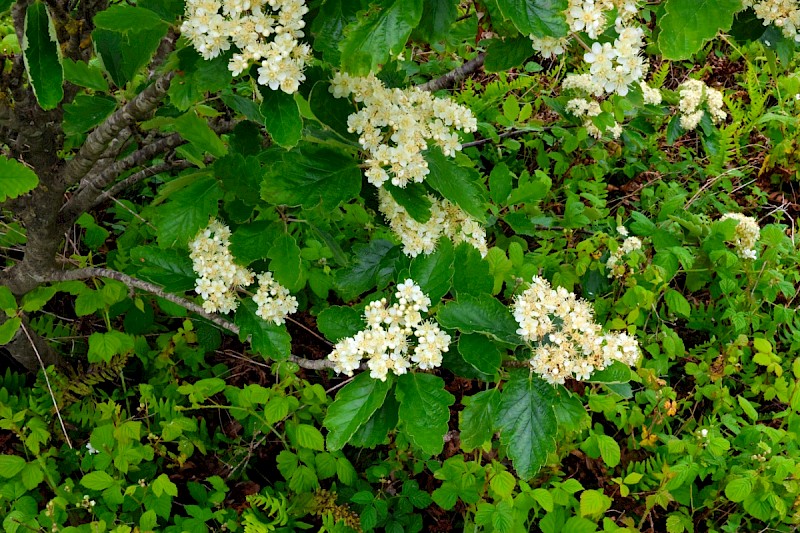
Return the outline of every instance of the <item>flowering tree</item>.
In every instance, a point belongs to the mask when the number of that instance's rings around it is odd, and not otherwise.
[[[762,259],[759,222],[710,199],[696,214],[687,210],[709,185],[658,194],[685,202],[648,218],[646,202],[610,212],[605,177],[678,173],[679,148],[707,162],[700,171],[684,156],[684,170],[723,177],[748,157],[745,140],[773,118],[746,109],[684,64],[682,76],[669,76],[671,66],[726,45],[761,47],[773,66],[791,59],[800,12],[793,2],[580,0],[376,0],[137,0],[0,0],[7,22],[0,79],[0,186],[5,264],[0,274],[0,343],[21,366],[42,374],[60,432],[49,434],[46,411],[31,404],[20,419],[0,408],[0,428],[15,432],[33,459],[5,453],[0,476],[32,490],[44,482],[48,497],[8,505],[17,523],[55,529],[91,517],[109,525],[136,521],[142,530],[201,530],[213,519],[229,528],[289,527],[300,496],[313,494],[316,503],[295,515],[332,513],[342,527],[388,527],[387,510],[367,497],[349,500],[364,507],[358,519],[320,484],[329,477],[361,494],[346,446],[365,449],[391,442],[393,453],[425,461],[456,441],[447,456],[487,453],[490,459],[441,467],[433,499],[442,509],[472,505],[468,520],[502,532],[526,527],[531,509],[552,511],[554,502],[527,483],[547,464],[557,464],[566,453],[556,439],[588,429],[581,382],[626,400],[633,397],[630,381],[643,383],[656,405],[664,403],[658,377],[684,344],[671,326],[705,310],[692,291],[726,299],[727,310],[693,324],[727,347],[758,333],[763,355],[769,330],[740,323],[765,303],[792,296],[791,247],[779,226],[770,226]],[[181,410],[227,408],[252,443],[225,475],[244,475],[261,435],[276,434],[284,445],[276,464],[287,485],[258,494],[241,520],[229,509],[178,520],[169,513],[179,489],[164,470],[208,449],[206,428]],[[274,389],[226,383],[204,356],[238,343],[247,360],[263,360],[281,381]],[[132,368],[142,376],[136,391],[109,394],[98,416],[88,414],[69,375],[115,378]],[[742,492],[737,470],[724,493],[757,521],[784,520]],[[610,436],[595,432],[579,446],[614,469],[620,462],[620,447]],[[69,447],[89,439],[83,464],[56,472],[46,463],[60,456],[55,441]],[[88,324],[73,350],[57,344],[53,315]],[[601,515],[610,506],[602,492],[580,500],[581,520]],[[224,492],[222,479],[190,491],[201,507]],[[352,377],[316,404],[313,381]],[[751,101],[760,94],[756,71],[747,72]],[[751,298],[731,303],[733,288],[751,288]],[[486,476],[491,491],[456,480]],[[103,496],[81,498],[71,492],[76,483]],[[474,383],[479,392],[456,391],[456,382]],[[593,412],[614,411],[591,395]],[[614,483],[623,488],[640,482],[629,475]],[[423,490],[414,503],[424,509],[431,499]],[[664,501],[648,500],[641,520]],[[121,406],[133,397],[140,402],[139,412]],[[664,147],[677,152],[661,160],[654,155]],[[43,430],[33,441],[24,426]]]

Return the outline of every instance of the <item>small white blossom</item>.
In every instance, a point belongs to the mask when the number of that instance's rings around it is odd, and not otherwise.
[[[699,80],[689,79],[679,86],[680,101],[679,106],[681,127],[687,131],[694,130],[707,112],[713,123],[717,124],[723,121],[728,115],[722,109],[724,105],[722,93],[715,89],[709,87],[703,82]]]
[[[290,294],[289,290],[275,280],[271,272],[265,272],[258,275],[259,287],[256,293],[253,297],[253,301],[258,305],[256,315],[265,320],[270,321],[278,325],[285,323],[285,320],[288,315],[296,312],[298,308],[298,303],[295,297]]]
[[[757,259],[757,254],[755,247],[760,236],[760,227],[755,219],[739,213],[727,213],[722,216],[720,220],[734,219],[738,221],[735,232],[734,245],[739,256],[744,259]]]

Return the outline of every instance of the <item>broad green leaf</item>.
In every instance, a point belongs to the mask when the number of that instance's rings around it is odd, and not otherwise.
[[[1,14],[7,11],[15,1],[16,0],[0,0],[0,14]]]
[[[665,59],[674,60],[687,59],[700,50],[705,42],[715,37],[720,30],[726,31],[731,28],[735,14],[742,9],[742,0],[667,0],[664,6],[665,12],[661,17],[658,23],[661,30],[658,39],[658,45]]]
[[[366,325],[362,317],[362,313],[351,307],[343,306],[332,306],[323,310],[317,317],[317,327],[321,333],[331,341],[336,342],[344,338],[355,335],[359,331],[365,329]]]
[[[597,435],[597,442],[601,457],[608,467],[615,467],[620,463],[621,455],[619,444],[610,436],[606,435]]]
[[[424,293],[428,295],[432,302],[438,302],[449,292],[454,271],[454,248],[449,239],[443,238],[439,242],[434,252],[428,255],[419,255],[412,260],[410,270],[411,277],[420,287]]]
[[[255,314],[258,306],[249,298],[240,303],[235,315],[234,322],[240,329],[239,337],[242,342],[249,338],[252,349],[264,357],[277,361],[285,361],[291,354],[291,336],[287,331],[285,325],[277,325],[272,322],[263,320]]]
[[[0,155],[0,202],[4,202],[9,198],[13,199],[32,190],[38,186],[39,180],[35,172],[23,164],[13,159],[8,159],[4,156]]]
[[[126,5],[114,5],[97,14],[93,20],[95,27],[118,32],[125,34],[134,34],[147,29],[167,28],[168,24],[164,21],[154,12],[142,7],[134,7]]]
[[[479,251],[467,243],[461,243],[456,247],[454,265],[458,265],[456,266],[453,278],[453,287],[456,295],[459,297],[466,294],[478,295],[483,294],[491,294],[494,284],[494,280],[490,273],[490,266],[488,262],[482,259]]]
[[[171,83],[168,93],[170,98],[170,102],[181,111],[186,111],[193,105],[205,99],[208,93],[216,93],[230,86],[233,78],[228,66],[229,62],[235,52],[231,49],[210,60],[204,60],[193,47],[186,47],[176,52],[179,63],[178,73]],[[249,119],[259,123],[263,122],[256,103],[251,100],[237,95],[223,94],[222,99],[226,104],[238,111],[236,103],[241,103],[249,108],[249,112],[241,112]]]
[[[487,72],[500,72],[523,65],[525,61],[533,55],[534,51],[531,45],[531,39],[526,35],[510,38],[504,40],[496,39],[490,40],[487,47],[484,67]]]
[[[327,442],[328,449],[332,451],[342,449],[360,427],[368,421],[373,414],[381,407],[391,386],[391,380],[383,381],[371,378],[367,372],[362,372],[336,394],[334,401],[329,407],[323,425],[328,429]]]
[[[513,185],[513,176],[506,163],[500,163],[493,168],[490,174],[489,179],[490,196],[494,203],[502,206],[507,205],[506,201],[512,191]]]
[[[184,14],[184,8],[185,0],[137,0],[137,6],[151,10],[167,22],[171,23],[178,17]]]
[[[105,333],[97,332],[90,334],[88,341],[89,347],[87,353],[87,358],[90,363],[109,362],[113,356],[125,353],[134,349],[134,341],[132,337],[121,332],[115,331],[110,331]]]
[[[226,190],[234,193],[248,205],[254,205],[258,202],[263,175],[263,170],[257,158],[251,156],[245,157],[240,154],[229,154],[214,161],[214,173]]]
[[[596,383],[619,384],[628,383],[631,379],[631,369],[625,364],[619,361],[615,361],[610,365],[602,370],[596,371],[591,374],[590,378],[585,381]]]
[[[74,61],[69,58],[63,58],[63,69],[66,80],[76,85],[94,90],[94,91],[105,92],[109,90],[108,83],[103,75],[102,70],[83,61]]]
[[[373,448],[378,445],[383,444],[387,442],[389,432],[396,428],[398,421],[398,403],[394,395],[387,395],[383,405],[362,425],[358,429],[348,441],[352,446],[362,448]]]
[[[432,43],[446,39],[451,26],[456,20],[458,16],[458,6],[459,2],[456,0],[423,0],[423,17],[421,17],[419,24],[415,32],[415,39],[419,37],[428,42]]]
[[[262,184],[261,197],[269,203],[280,205],[299,206],[309,209],[320,206],[326,211],[335,210],[340,204],[357,197],[361,189],[361,172],[355,160],[351,157],[331,148],[304,145],[297,150],[283,154],[282,160],[270,166]]]
[[[17,304],[16,299],[10,289],[6,286],[0,285],[0,309],[7,312],[12,313],[17,310]]]
[[[270,250],[278,237],[284,235],[285,225],[279,222],[259,221],[239,226],[232,234],[230,240],[230,251],[238,264],[247,265],[257,260],[267,258]]]
[[[752,493],[753,487],[753,481],[751,477],[744,476],[746,477],[741,477],[735,478],[728,482],[724,489],[725,495],[730,501],[738,503],[744,501]]]
[[[21,457],[13,455],[3,454],[0,457],[0,476],[8,479],[12,478],[22,471],[26,464],[25,460]]]
[[[461,399],[465,406],[459,414],[459,424],[461,444],[463,449],[468,452],[480,447],[485,443],[491,440],[494,434],[496,425],[496,419],[500,406],[500,393],[498,389],[492,389],[479,392],[471,396],[466,396]]]
[[[301,290],[303,283],[301,266],[302,262],[300,253],[301,251],[293,237],[287,234],[282,234],[275,239],[272,246],[267,253],[267,257],[271,259],[270,268],[276,280],[281,284],[291,291]]]
[[[206,121],[198,116],[195,112],[189,111],[174,121],[176,131],[185,139],[199,149],[203,151],[207,152],[216,157],[221,157],[227,154],[227,148],[215,132],[210,127]]]
[[[361,8],[361,3],[353,0],[326,0],[323,4],[311,27],[311,33],[314,37],[313,47],[322,53],[323,59],[333,65],[339,65],[340,59],[339,46],[343,39],[346,27],[357,20],[356,14]]]
[[[11,341],[14,337],[20,327],[21,323],[21,319],[17,317],[9,318],[4,322],[0,325],[0,346],[4,345]]]
[[[611,506],[611,499],[598,490],[586,490],[581,493],[580,502],[580,514],[584,517],[596,515],[600,515],[606,511]]]
[[[379,66],[388,62],[389,58],[399,55],[404,48],[412,29],[416,27],[422,16],[422,0],[381,0],[372,4],[368,10],[359,13],[356,21],[349,24],[344,31],[344,38],[340,43],[341,63],[344,70],[355,75],[363,75],[379,70]]]
[[[151,487],[155,495],[159,497],[163,494],[175,497],[178,495],[178,490],[176,485],[171,481],[167,475],[162,473],[152,482]]]
[[[487,337],[477,333],[459,335],[458,350],[464,360],[477,369],[485,374],[494,375],[498,370],[502,361],[502,355],[499,349],[494,342]]]
[[[517,332],[518,326],[508,307],[489,295],[472,296],[468,295],[463,295],[456,301],[447,304],[439,310],[437,317],[441,326],[450,329],[457,329],[463,333],[480,333],[491,337],[501,342],[517,346],[522,342]]]
[[[81,134],[88,131],[99,124],[115,110],[117,103],[115,99],[105,96],[81,95],[77,95],[72,102],[64,106],[64,132],[69,135]]]
[[[302,135],[303,123],[297,103],[293,95],[288,94],[280,90],[273,90],[263,87],[259,87],[263,98],[260,109],[266,128],[275,143],[284,148],[289,149],[297,145]]]
[[[400,403],[399,418],[402,430],[418,448],[427,454],[434,455],[441,453],[444,445],[444,436],[448,429],[448,422],[450,418],[449,406],[453,404],[455,399],[444,387],[444,381],[436,375],[411,372],[398,377],[396,393],[397,398]]]
[[[159,245],[163,248],[175,246],[184,247],[189,240],[195,237],[199,230],[207,226],[211,217],[216,216],[219,208],[219,200],[223,197],[223,192],[218,183],[213,177],[205,175],[197,178],[187,186],[171,195],[171,201],[158,208],[156,217],[157,221],[156,225]]]
[[[481,182],[478,172],[474,169],[460,166],[443,154],[438,147],[430,150],[426,156],[430,172],[426,179],[427,183],[445,197],[475,219],[483,223],[486,219],[486,190]]]
[[[411,218],[421,223],[425,223],[430,219],[432,203],[424,186],[418,183],[411,183],[402,188],[397,187],[388,182],[383,185],[384,189],[389,192],[392,197],[400,206],[404,208]]]
[[[348,117],[355,111],[352,100],[345,98],[334,98],[330,91],[331,83],[325,80],[315,83],[309,97],[309,106],[312,112],[319,122],[329,128],[344,139],[357,145],[358,136],[354,133],[348,131]]]
[[[683,318],[689,318],[691,314],[691,306],[686,298],[679,292],[673,289],[668,289],[664,296],[667,306],[670,311]]]
[[[75,312],[77,316],[86,316],[106,307],[106,302],[102,292],[98,290],[94,290],[87,288],[77,296],[75,303]]]
[[[28,7],[26,12],[22,47],[25,66],[32,89],[41,108],[45,110],[53,109],[60,103],[64,96],[63,85],[63,72],[61,51],[49,10],[43,2],[37,1]]]
[[[534,476],[545,463],[549,452],[555,451],[555,438],[557,431],[556,418],[552,407],[555,400],[553,387],[537,376],[532,375],[527,369],[519,369],[512,372],[501,393],[500,408],[495,424],[501,429],[501,441],[507,448],[507,452],[520,479],[526,480]]]
[[[41,467],[38,463],[28,463],[19,475],[24,487],[28,490],[32,490],[38,486],[44,479],[44,473]]]
[[[746,415],[755,423],[758,419],[758,413],[752,403],[742,396],[737,396],[737,400],[740,406]]]
[[[102,491],[114,485],[117,482],[109,474],[103,471],[95,471],[87,474],[82,477],[80,484],[90,490]]]
[[[553,37],[558,38],[566,36],[569,30],[564,13],[569,7],[569,2],[565,0],[497,0],[497,4],[505,18],[511,21],[524,36],[532,35],[539,37]]]
[[[392,279],[405,263],[405,258],[399,248],[389,241],[378,239],[372,241],[368,244],[358,244],[354,246],[355,258],[355,263],[349,267],[336,271],[335,282],[338,290],[346,301],[352,299],[377,285],[383,287]]]
[[[325,447],[324,438],[321,432],[315,427],[309,424],[298,424],[295,429],[295,435],[299,446],[310,449],[320,451],[324,451]]]
[[[165,290],[172,292],[182,292],[194,289],[197,276],[192,267],[192,263],[187,250],[165,249],[160,249],[154,246],[140,246],[131,250],[130,257],[134,265],[140,267],[137,276],[143,279],[163,286]]]

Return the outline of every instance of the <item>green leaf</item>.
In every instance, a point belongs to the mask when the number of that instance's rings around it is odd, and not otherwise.
[[[673,289],[668,289],[664,295],[667,306],[670,311],[683,318],[689,318],[691,313],[691,307],[688,301],[681,293]]]
[[[507,205],[506,201],[511,193],[513,188],[513,175],[510,171],[506,163],[500,163],[493,168],[489,177],[489,185],[491,198],[494,203],[502,206]]]
[[[156,496],[159,497],[164,493],[175,498],[178,494],[178,490],[176,485],[171,481],[167,475],[162,473],[151,483],[151,488]]]
[[[314,37],[313,47],[322,53],[323,59],[333,65],[339,65],[340,61],[339,45],[343,40],[346,27],[357,20],[357,16],[361,3],[353,0],[326,0],[311,26],[311,32]]]
[[[621,455],[620,448],[617,442],[612,437],[605,435],[597,435],[597,442],[601,457],[602,457],[604,462],[610,467],[615,467],[620,463]]]
[[[41,108],[45,110],[53,109],[60,103],[64,96],[63,85],[63,72],[61,51],[49,10],[44,3],[37,1],[28,7],[26,12],[22,47],[25,66],[32,89]]]
[[[171,249],[160,249],[154,246],[140,246],[131,250],[130,257],[134,264],[141,267],[137,274],[140,278],[162,286],[169,292],[182,292],[194,289],[197,275],[194,271],[187,251]]]
[[[281,284],[291,291],[296,291],[302,289],[303,282],[301,269],[302,261],[300,253],[301,251],[293,237],[288,234],[282,234],[276,238],[272,246],[267,253],[267,257],[271,259],[270,266],[270,270],[274,274],[274,278]]]
[[[0,155],[0,203],[5,202],[8,198],[13,199],[32,190],[38,186],[39,180],[35,172],[23,164],[13,159],[8,159],[4,156]]]
[[[44,479],[44,473],[41,467],[38,463],[28,463],[22,471],[20,477],[24,487],[28,490],[32,490],[38,486]]]
[[[314,426],[307,424],[299,424],[295,429],[295,435],[299,446],[310,449],[320,451],[324,451],[325,447],[324,442],[324,438],[321,432]]]
[[[389,59],[401,53],[413,28],[417,27],[422,15],[422,0],[381,0],[372,4],[369,10],[359,13],[356,21],[348,25],[344,30],[345,36],[340,45],[342,68],[353,75],[364,75],[378,70],[380,65],[387,63]]]
[[[171,23],[178,17],[184,14],[184,6],[185,0],[137,0],[137,7],[146,8],[154,12],[164,20]]]
[[[430,43],[445,40],[449,33],[451,25],[455,22],[458,17],[458,6],[459,2],[455,0],[423,0],[423,10],[424,16],[420,19],[419,24],[415,32],[415,38],[420,37]]]
[[[497,4],[505,18],[511,21],[523,35],[533,35],[537,37],[553,37],[558,38],[566,36],[569,30],[564,13],[569,7],[569,2],[565,0],[497,0]]]
[[[81,485],[91,490],[102,491],[112,486],[117,482],[109,474],[103,471],[95,471],[84,475],[80,482]]]
[[[738,503],[743,501],[752,493],[753,487],[752,477],[737,477],[728,482],[724,489],[725,495],[730,501]]]
[[[333,403],[329,406],[323,425],[328,429],[327,442],[328,449],[332,451],[342,449],[360,427],[367,422],[370,418],[382,405],[391,386],[391,380],[383,381],[371,378],[366,371],[357,375],[354,379],[338,392]]]
[[[102,70],[83,61],[74,61],[69,58],[63,58],[63,69],[66,80],[76,85],[101,92],[107,92],[109,89],[108,83],[103,75]]]
[[[25,460],[21,457],[13,455],[3,454],[0,457],[0,476],[8,479],[12,478],[22,471],[26,464]]]
[[[259,86],[263,98],[260,109],[267,130],[275,143],[284,148],[289,149],[297,145],[302,135],[303,123],[297,103],[293,96],[280,90],[272,90],[267,87]]]
[[[418,284],[424,293],[428,295],[432,302],[438,302],[449,292],[454,271],[454,249],[452,243],[444,237],[439,242],[434,252],[428,255],[419,255],[412,260],[410,267],[411,278]]]
[[[465,361],[477,369],[485,374],[494,375],[498,370],[502,361],[502,355],[499,349],[494,342],[484,335],[475,333],[471,334],[462,334],[459,339],[458,344],[458,348],[459,352]]]
[[[99,13],[94,17],[93,22],[95,27],[117,32],[124,34],[135,34],[146,29],[168,28],[168,24],[164,21],[154,12],[142,7],[135,7],[123,5],[114,5]]]
[[[11,341],[14,337],[20,327],[21,323],[21,319],[16,317],[14,318],[8,318],[5,322],[0,325],[0,346],[4,345]]]
[[[106,307],[106,303],[101,291],[86,288],[77,296],[75,303],[75,312],[77,316],[86,316]]]
[[[314,146],[305,144],[297,150],[283,154],[282,160],[270,166],[262,184],[261,197],[269,203],[280,205],[299,206],[309,209],[320,206],[326,211],[332,211],[340,205],[358,196],[361,189],[361,173],[355,160],[351,157],[331,148]]]
[[[96,332],[91,334],[88,340],[89,346],[87,354],[87,358],[90,363],[109,362],[114,355],[122,354],[133,350],[134,346],[134,342],[132,337],[121,332],[115,331],[110,331],[106,333]]]
[[[658,38],[658,45],[665,59],[674,60],[687,59],[700,50],[705,42],[715,37],[720,30],[725,31],[730,29],[733,22],[734,14],[742,9],[741,0],[667,0],[664,7],[665,12],[658,22],[661,31]]]
[[[229,154],[214,161],[214,173],[226,190],[234,193],[248,205],[255,205],[258,201],[263,174],[258,158],[250,156],[245,157],[240,154]],[[248,121],[243,124],[250,124]]]
[[[240,303],[236,311],[234,321],[236,325],[240,327],[239,337],[241,341],[245,341],[249,336],[252,349],[264,357],[277,361],[285,361],[291,354],[291,336],[287,331],[285,325],[277,325],[270,321],[265,321],[255,314],[258,306],[249,298]]]
[[[492,439],[495,431],[495,422],[500,406],[500,393],[498,389],[491,389],[486,391],[482,391],[470,396],[466,396],[461,399],[465,406],[459,414],[459,424],[461,444],[464,451],[469,452],[481,446]]]
[[[589,516],[600,515],[606,511],[611,506],[611,499],[598,490],[586,490],[581,494],[580,501],[580,512],[581,516],[585,517]]]
[[[189,111],[174,121],[176,131],[185,139],[202,151],[207,152],[216,157],[221,157],[227,154],[227,148],[215,132],[210,127],[206,121],[198,116],[195,112]]]
[[[519,326],[508,308],[496,299],[488,295],[473,296],[469,295],[462,295],[457,301],[449,303],[439,310],[437,318],[442,327],[449,329],[457,329],[463,333],[480,333],[491,337],[499,341],[516,346],[523,343],[516,332]]]
[[[217,216],[219,206],[219,200],[223,197],[223,192],[218,183],[212,176],[205,175],[196,179],[187,186],[171,195],[171,201],[158,208],[156,219],[157,232],[159,244],[162,248],[175,246],[180,247],[187,245],[188,241],[196,236],[199,230],[207,226],[211,217]]]
[[[480,180],[479,173],[474,169],[460,166],[443,154],[438,147],[429,151],[426,156],[430,172],[425,181],[444,197],[460,207],[465,212],[480,222],[486,222],[486,191]]]
[[[553,388],[543,380],[533,375],[526,369],[512,370],[509,380],[506,383],[501,394],[500,406],[496,424],[501,430],[501,443],[507,447],[507,452],[520,478],[524,480],[532,478],[545,463],[549,452],[555,451],[555,438],[557,431],[556,418],[552,406],[555,400]]]
[[[17,308],[17,304],[16,299],[10,289],[6,286],[0,285],[0,310],[5,311],[8,313],[13,313]]]
[[[366,327],[362,317],[362,313],[351,307],[343,306],[332,306],[323,310],[317,317],[317,328],[327,338],[333,342],[337,342],[342,339],[354,335]]]
[[[417,447],[427,454],[434,455],[441,453],[444,445],[444,436],[448,429],[448,422],[450,418],[449,406],[453,404],[455,399],[444,387],[444,381],[440,378],[431,374],[419,373],[408,373],[398,377],[396,395],[400,404],[399,413],[399,420],[403,431]]]
[[[389,192],[393,199],[408,212],[409,216],[418,222],[425,223],[430,219],[432,203],[424,186],[419,183],[410,183],[404,188],[397,187],[388,182],[383,185],[384,189]]]
[[[499,72],[508,70],[523,65],[527,59],[531,57],[534,53],[532,46],[531,39],[526,35],[503,40],[497,39],[492,39],[489,43],[486,50],[486,55],[484,67],[487,72]]]
[[[737,396],[737,400],[740,406],[746,415],[755,423],[758,419],[758,413],[752,403],[742,396]]]
[[[377,239],[367,244],[358,244],[353,247],[356,256],[355,263],[348,267],[337,271],[335,278],[336,285],[344,300],[349,300],[363,293],[377,285],[384,286],[393,279],[400,266],[406,261],[399,248],[389,241]]]
[[[267,258],[270,250],[278,237],[284,234],[285,226],[280,222],[258,221],[240,226],[232,233],[230,240],[230,251],[238,264],[248,265],[257,260]]]
[[[348,441],[352,446],[360,448],[373,448],[378,445],[387,443],[388,437],[388,433],[397,427],[398,419],[398,403],[393,395],[387,395],[383,405],[362,425],[358,429]]]
[[[490,273],[490,266],[488,262],[482,259],[479,251],[467,243],[461,243],[456,247],[454,265],[459,266],[455,270],[453,278],[453,287],[456,295],[459,297],[466,294],[478,295],[483,294],[491,294],[494,284],[494,280]]]
[[[64,132],[69,135],[81,134],[91,129],[99,124],[115,110],[117,103],[115,99],[105,96],[77,95],[72,102],[64,106]]]
[[[762,338],[754,338],[753,341],[754,348],[759,352],[768,353],[766,354],[772,353],[772,346],[770,342],[766,339]]]
[[[16,0],[0,0],[0,14],[5,13],[11,6]]]

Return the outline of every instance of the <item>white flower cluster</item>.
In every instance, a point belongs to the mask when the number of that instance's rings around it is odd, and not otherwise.
[[[190,243],[190,257],[193,263],[193,269],[200,276],[196,281],[196,292],[200,294],[204,301],[203,308],[208,312],[229,313],[237,308],[238,302],[235,296],[235,288],[240,287],[246,287],[253,283],[255,273],[234,263],[234,259],[229,250],[230,229],[218,221],[212,220],[207,228],[202,230],[198,234]]]
[[[526,342],[536,343],[530,363],[532,370],[551,383],[563,384],[568,377],[579,380],[588,379],[594,371],[604,369],[616,360],[634,367],[640,356],[638,341],[625,333],[603,333],[600,325],[594,322],[593,312],[588,302],[579,299],[572,293],[561,287],[554,290],[547,281],[535,275],[529,288],[515,299],[513,310],[514,316],[520,327],[517,332]]]
[[[720,220],[733,219],[738,221],[735,232],[734,245],[740,258],[747,259],[756,259],[757,255],[755,248],[757,242],[760,236],[760,228],[757,221],[753,218],[739,213],[727,213],[722,216]]]
[[[640,86],[642,91],[644,103],[651,105],[661,105],[663,98],[660,89],[650,87],[646,82],[640,82]]]
[[[717,124],[725,119],[727,115],[722,109],[724,104],[722,92],[709,87],[703,82],[699,80],[690,79],[679,85],[679,93],[680,97],[679,110],[681,114],[680,125],[686,131],[694,130],[698,125],[707,111],[713,123]]]
[[[290,294],[289,290],[275,280],[271,272],[265,272],[258,275],[259,287],[252,299],[258,306],[255,314],[266,321],[270,321],[278,325],[285,323],[285,319],[288,315],[296,312],[298,308],[298,303],[295,297]]]
[[[296,92],[305,77],[303,70],[312,53],[308,44],[298,42],[304,35],[303,29],[305,25],[302,17],[309,11],[304,0],[186,0],[186,19],[180,28],[200,54],[207,60],[214,58],[231,47],[231,41],[238,49],[229,62],[229,69],[236,77],[255,62],[260,62],[258,83],[274,90],[280,89],[289,94]]]
[[[800,33],[797,32],[800,27],[800,4],[795,0],[743,0],[744,7],[752,7],[757,17],[762,20],[765,26],[772,24],[781,29],[785,37],[792,39],[796,41],[800,41]]]
[[[407,279],[398,285],[395,295],[397,302],[389,306],[385,298],[371,302],[366,308],[364,314],[368,327],[353,336],[340,340],[328,357],[334,364],[334,371],[350,375],[359,368],[362,360],[366,358],[371,377],[385,381],[390,370],[397,375],[405,374],[414,362],[420,369],[427,370],[441,365],[443,353],[448,351],[451,337],[441,330],[435,320],[423,320],[422,313],[426,313],[431,302],[418,285],[411,279]],[[412,336],[417,341],[412,350]]]
[[[642,248],[642,243],[640,239],[629,235],[623,242],[621,246],[611,253],[606,263],[606,266],[609,271],[608,277],[622,277],[625,273],[625,265],[620,263],[623,257],[634,251],[641,250]],[[627,235],[627,230],[625,230],[625,235]]]
[[[383,188],[379,188],[379,208],[389,224],[391,229],[399,236],[404,247],[404,253],[409,256],[414,257],[420,254],[429,254],[433,252],[440,238],[445,234],[455,244],[466,242],[478,249],[483,257],[488,253],[485,230],[479,222],[472,218],[457,206],[445,199],[440,200],[431,195],[427,196],[432,203],[430,217],[427,222],[421,223],[413,219],[408,213],[406,209],[396,202],[390,193]]]
[[[433,97],[430,93],[414,87],[403,89],[385,87],[380,80],[373,75],[366,77],[353,77],[345,73],[337,73],[333,78],[330,90],[335,98],[353,96],[355,101],[362,104],[361,109],[348,117],[348,131],[358,133],[361,146],[370,154],[365,174],[369,182],[379,187],[389,179],[394,186],[404,187],[411,182],[422,182],[429,172],[428,165],[422,154],[428,147],[428,140],[440,147],[445,155],[451,157],[462,148],[456,130],[473,133],[477,128],[477,122],[470,110],[447,99]]]
[[[597,116],[601,113],[601,109],[600,105],[597,101],[580,98],[576,98],[569,101],[566,106],[567,111],[580,118],[585,117],[584,126],[590,135],[599,140],[603,136],[603,132],[594,124],[591,118]],[[610,134],[614,139],[618,139],[622,133],[622,127],[619,123],[615,121],[613,126],[606,129],[606,132]]]
[[[250,286],[254,281],[255,273],[246,268],[236,264],[229,250],[231,230],[221,222],[212,219],[208,227],[200,231],[190,243],[190,257],[193,263],[193,269],[200,277],[196,279],[196,291],[203,299],[203,309],[211,313],[217,312],[228,313],[235,310],[239,303],[236,297],[236,288]],[[287,315],[297,310],[297,302],[287,289],[274,280],[270,272],[258,274],[259,288],[253,299],[258,306],[256,313],[259,317],[277,324],[283,324]]]

